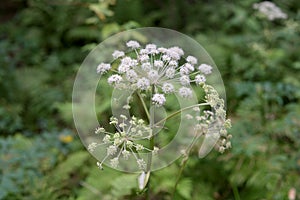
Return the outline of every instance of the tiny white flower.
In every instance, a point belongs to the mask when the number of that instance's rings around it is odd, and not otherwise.
[[[116,132],[113,137],[114,139],[119,138],[120,138],[120,136],[119,132]]]
[[[143,54],[139,56],[139,60],[143,63],[149,60],[149,56],[147,54]]]
[[[115,59],[125,56],[125,53],[123,51],[115,50],[112,55],[114,59]]]
[[[111,85],[118,84],[122,81],[122,77],[119,75],[115,74],[111,76],[108,78],[108,83]]]
[[[136,72],[133,70],[128,70],[126,73],[126,77],[129,82],[135,82],[138,76]]]
[[[126,150],[124,150],[123,149],[122,154],[125,160],[127,160],[129,158],[130,154],[130,152]]]
[[[113,145],[109,145],[111,146],[107,147],[107,155],[114,155],[117,151],[117,146]]]
[[[110,135],[105,135],[103,139],[104,144],[105,143],[109,143],[111,138]]]
[[[127,120],[127,116],[122,114],[121,113],[120,118],[121,118],[125,120]]]
[[[224,127],[228,129],[230,129],[232,127],[231,120],[230,119],[226,119],[225,124],[224,122]]]
[[[117,124],[118,123],[118,119],[116,117],[112,116],[110,119],[110,124]]]
[[[188,56],[186,59],[187,62],[193,65],[196,65],[197,63],[197,58],[196,58],[193,56]]]
[[[170,83],[164,83],[162,87],[162,89],[165,94],[169,94],[173,92],[174,92],[174,86]]]
[[[143,119],[139,119],[138,122],[138,124],[143,124],[144,122],[144,120]]]
[[[163,105],[166,101],[166,99],[164,95],[162,94],[154,94],[152,98],[152,102],[155,104],[159,105],[159,106]]]
[[[142,159],[137,159],[137,163],[139,168],[142,170],[144,170],[146,167],[146,162]]]
[[[125,57],[121,59],[121,64],[128,65],[130,66],[132,61],[132,58],[128,57]]]
[[[152,151],[152,152],[155,156],[158,152],[159,150],[159,148],[155,146]]]
[[[140,144],[137,144],[136,146],[136,150],[139,151],[143,150],[144,148],[144,146]]]
[[[179,56],[183,56],[184,55],[184,51],[180,48],[176,46],[172,47],[168,49],[170,50],[177,53]]]
[[[195,78],[196,85],[197,84],[205,83],[206,81],[206,79],[204,75],[196,75]]]
[[[109,70],[110,70],[111,66],[110,64],[106,63],[102,63],[98,65],[97,69],[97,73],[101,74],[101,75],[105,73]]]
[[[160,47],[157,49],[160,53],[164,53],[163,54],[167,52],[167,49],[162,47]]]
[[[125,123],[120,123],[119,126],[119,127],[123,129],[128,125]]]
[[[185,65],[185,69],[186,68],[190,71],[188,72],[193,72],[194,70],[194,66],[193,65],[189,63],[185,63],[184,67]]]
[[[145,48],[150,50],[155,49],[158,47],[154,44],[147,44]]]
[[[132,66],[130,67],[135,67],[139,64],[137,60],[136,59],[132,59],[130,65]]]
[[[220,130],[220,135],[224,137],[227,136],[227,130],[223,128]]]
[[[97,129],[96,127],[95,134],[98,134],[102,132],[105,132],[105,129],[102,127],[98,127]]]
[[[143,78],[138,79],[137,83],[137,87],[142,90],[147,90],[150,86],[150,82],[147,78],[143,77]]]
[[[231,144],[231,142],[229,140],[225,145],[226,149],[228,149],[232,147]]]
[[[141,49],[139,53],[142,54],[149,54],[149,51],[146,49]]]
[[[148,50],[149,55],[150,54],[154,54],[158,53],[157,48],[158,47],[154,44],[147,44],[145,48],[147,50]]]
[[[97,147],[97,143],[93,142],[89,144],[88,147],[88,151],[93,152],[96,148]]]
[[[148,62],[144,63],[141,65],[141,68],[145,71],[149,71],[152,67],[150,63]]]
[[[171,59],[172,58],[168,55],[164,54],[162,57],[162,60],[165,61],[170,61]]]
[[[171,79],[172,78],[176,75],[175,74],[176,70],[175,69],[171,67],[172,68],[168,68],[165,73],[166,77]]]
[[[129,41],[126,43],[127,47],[134,49],[136,49],[140,47],[140,44],[136,41],[130,40],[132,41]]]
[[[188,68],[184,66],[181,66],[180,70],[180,74],[181,76],[188,75],[190,72]]]
[[[128,66],[128,67],[132,67],[137,66],[138,63],[137,60],[133,59],[129,57],[126,57],[122,58],[120,66],[121,65]]]
[[[180,77],[180,81],[181,85],[189,85],[190,83],[190,81],[189,76],[185,75],[184,75]]]
[[[158,77],[159,77],[158,72],[157,70],[150,70],[148,73],[148,78],[152,81],[150,82],[155,83],[157,81]]]
[[[171,49],[168,49],[167,54],[168,56],[175,60],[180,60],[180,55],[175,51]]]
[[[223,146],[220,146],[219,148],[219,152],[222,153],[224,153],[225,149]]]
[[[181,87],[179,90],[179,95],[184,98],[188,98],[192,97],[192,90],[189,88],[185,87]]]
[[[203,74],[207,74],[206,75],[211,73],[212,71],[212,66],[205,64],[201,64],[198,68],[198,70],[202,72]]]
[[[169,62],[169,66],[176,67],[178,66],[178,62],[174,60],[172,60]]]
[[[127,142],[126,140],[126,146],[127,144],[128,148],[132,148],[133,146],[133,142],[128,140]]]
[[[119,138],[115,138],[113,144],[116,146],[120,145],[123,141],[123,139]]]
[[[110,160],[110,165],[114,168],[116,168],[118,166],[119,162],[118,157],[114,158]]]
[[[98,162],[96,163],[98,168],[102,170],[103,170],[102,163]]]
[[[122,64],[120,64],[118,68],[119,75],[120,74],[126,73],[130,68],[130,65]]]
[[[123,108],[127,110],[129,110],[131,108],[130,105],[126,104],[128,105],[124,105]]]
[[[163,61],[159,60],[155,60],[154,62],[154,66],[158,68],[162,68],[164,64]]]

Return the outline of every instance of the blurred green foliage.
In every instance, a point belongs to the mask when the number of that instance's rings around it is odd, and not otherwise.
[[[74,78],[81,63],[90,50],[103,40],[113,34],[128,29],[146,26],[158,26],[178,30],[195,38],[213,57],[223,77],[227,91],[227,100],[229,115],[233,122],[233,127],[230,131],[233,136],[233,149],[223,155],[213,152],[200,161],[195,150],[190,158],[176,192],[175,199],[186,199],[247,200],[260,199],[281,200],[288,199],[288,193],[291,188],[296,188],[300,200],[300,106],[300,64],[299,60],[300,44],[300,2],[296,0],[274,1],[289,17],[284,20],[269,21],[251,7],[257,0],[236,1],[156,0],[143,1],[139,0],[70,0],[66,1],[28,0],[15,0],[1,2],[0,49],[0,148],[1,153],[0,168],[0,199],[113,199],[144,199],[137,189],[136,174],[124,174],[106,168],[102,173],[95,165],[95,160],[84,151],[76,138],[72,120],[71,105],[71,95]],[[151,177],[151,199],[169,199],[180,164],[179,160],[167,168],[153,173]],[[97,106],[101,115],[109,116],[110,100],[100,99],[106,95],[105,90],[100,90],[98,98],[102,101]]]

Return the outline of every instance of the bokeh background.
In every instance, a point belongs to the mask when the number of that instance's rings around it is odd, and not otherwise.
[[[259,0],[210,0],[99,0],[1,0],[0,6],[0,199],[15,200],[22,199],[61,199],[72,200],[107,199],[145,199],[145,195],[138,192],[137,187],[136,174],[126,174],[107,168],[101,172],[95,165],[96,161],[83,147],[74,127],[72,115],[72,88],[76,73],[82,61],[95,46],[106,38],[121,31],[134,28],[150,26],[170,28],[188,35],[200,43],[214,59],[222,75],[227,94],[228,114],[232,120],[233,126],[230,132],[233,136],[231,150],[223,154],[213,151],[203,159],[199,159],[196,150],[191,155],[177,190],[175,199],[216,200],[300,200],[300,15],[300,0],[281,0],[273,1],[287,16],[287,18],[270,20],[252,7]],[[151,199],[169,199],[180,164],[180,160],[165,169],[153,173],[151,179]],[[99,115],[104,116],[110,114],[110,99],[105,98],[105,89],[99,92]]]

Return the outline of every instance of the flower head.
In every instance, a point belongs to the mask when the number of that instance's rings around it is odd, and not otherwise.
[[[152,98],[152,102],[155,104],[159,106],[164,105],[164,104],[166,101],[166,99],[164,95],[162,94],[154,94],[154,96]]]
[[[174,92],[174,86],[170,83],[164,83],[162,87],[162,89],[165,94],[169,94]]]
[[[197,63],[197,58],[196,58],[193,56],[188,56],[186,59],[187,62],[193,65],[196,65]]]
[[[147,78],[143,77],[143,78],[138,79],[137,83],[137,87],[142,90],[147,90],[150,86],[150,82]]]
[[[136,41],[130,40],[132,41],[129,41],[126,43],[127,47],[134,49],[136,49],[140,47],[140,44]]]
[[[201,64],[198,68],[198,70],[202,72],[202,73],[206,75],[211,73],[212,71],[212,67],[209,65],[205,64]]]
[[[136,41],[131,40],[125,44],[131,51],[123,51],[115,50],[112,55],[114,59],[112,64],[102,63],[97,66],[97,73],[103,75],[110,71],[115,73],[108,77],[107,81],[112,87],[120,89],[127,89],[137,91],[139,97],[143,98],[147,98],[157,107],[166,105],[167,97],[173,94],[186,99],[193,99],[193,92],[192,88],[195,86],[202,87],[205,94],[205,105],[211,106],[211,111],[206,111],[200,110],[199,105],[194,108],[195,113],[201,113],[201,115],[194,116],[190,114],[185,115],[187,120],[195,120],[196,122],[194,129],[204,134],[208,133],[209,127],[214,123],[218,124],[219,132],[221,138],[218,142],[219,151],[222,152],[231,147],[230,136],[226,129],[230,127],[230,122],[226,120],[226,114],[224,106],[224,100],[220,98],[217,91],[211,86],[206,84],[206,76],[212,73],[213,66],[203,63],[198,63],[198,59],[194,56],[190,55],[185,58],[183,57],[185,53],[181,48],[176,46],[168,48],[160,47],[155,44],[146,44],[144,48]],[[140,154],[145,153],[158,154],[159,147],[149,147],[140,141],[145,139],[149,140],[153,135],[152,131],[153,126],[146,125],[144,120],[134,117],[130,117],[122,114],[117,117],[111,117],[109,124],[115,127],[115,133],[108,132],[103,128],[97,128],[95,132],[98,136],[102,136],[99,143],[95,142],[90,143],[88,147],[89,151],[93,151],[101,145],[105,146],[106,150],[106,154],[102,161],[96,165],[102,168],[102,163],[107,159],[112,167],[118,167],[123,160],[135,159],[137,166],[140,170],[145,170],[147,165]],[[131,100],[127,99],[126,104],[122,106],[128,110],[130,109]]]
[[[198,84],[205,83],[206,79],[204,75],[197,75],[196,74],[195,79],[196,84]]]
[[[101,75],[105,73],[109,70],[110,70],[111,66],[111,65],[106,63],[102,63],[98,65],[97,69],[97,73],[101,74]]]
[[[122,57],[126,55],[125,54],[123,51],[115,50],[112,55],[114,59],[117,59]]]
[[[116,74],[113,75],[108,78],[108,82],[110,85],[114,85],[118,84],[123,80],[121,76]]]
[[[88,150],[92,152],[97,148],[98,148],[102,145],[106,145],[106,156],[101,162],[96,165],[100,168],[105,160],[110,157],[111,158],[109,163],[113,167],[118,167],[121,159],[128,160],[130,156],[135,158],[137,163],[137,167],[140,169],[144,169],[146,165],[145,161],[142,159],[137,157],[137,153],[145,151],[148,152],[158,151],[156,148],[152,150],[147,148],[143,145],[137,142],[137,141],[147,137],[148,139],[151,134],[151,128],[146,124],[144,120],[134,117],[130,118],[124,115],[120,115],[119,118],[111,117],[111,124],[115,125],[117,131],[114,133],[110,133],[105,131],[101,133],[104,134],[103,140],[102,138],[103,143],[99,143],[93,142],[88,145]],[[126,126],[122,126],[123,123]]]
[[[192,96],[192,90],[189,88],[185,87],[181,87],[179,90],[179,95],[184,98],[191,98]]]

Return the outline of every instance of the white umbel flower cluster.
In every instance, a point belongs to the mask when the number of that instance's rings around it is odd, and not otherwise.
[[[112,53],[113,63],[102,63],[98,65],[97,72],[101,75],[111,72],[107,80],[108,84],[117,89],[124,90],[137,91],[137,95],[140,98],[149,120],[150,125],[146,125],[142,119],[138,119],[134,116],[130,119],[123,115],[117,117],[111,117],[110,124],[115,126],[116,132],[112,133],[108,132],[102,127],[96,128],[95,134],[102,136],[101,142],[94,141],[88,145],[88,151],[93,152],[101,145],[105,146],[106,154],[101,162],[96,163],[101,170],[104,161],[109,161],[110,165],[115,168],[122,164],[126,160],[130,160],[134,159],[137,166],[141,171],[147,171],[146,167],[151,165],[141,158],[142,153],[158,154],[159,148],[152,145],[146,146],[143,145],[142,140],[147,140],[152,141],[153,137],[152,132],[153,125],[151,122],[151,115],[148,111],[143,98],[146,97],[157,107],[166,105],[167,100],[167,96],[174,94],[179,98],[188,99],[192,99],[196,97],[193,91],[193,86],[198,86],[202,87],[205,94],[204,103],[193,106],[190,108],[196,111],[194,116],[190,114],[186,115],[186,120],[196,120],[196,125],[194,129],[202,134],[207,134],[210,126],[217,123],[218,133],[220,137],[218,143],[219,151],[222,152],[231,147],[230,138],[226,129],[230,127],[230,122],[226,118],[224,100],[220,98],[218,92],[211,86],[206,84],[207,76],[212,73],[213,67],[207,63],[199,63],[199,61],[195,56],[189,55],[185,56],[185,52],[180,48],[176,46],[168,48],[163,47],[159,47],[155,44],[147,44],[143,47],[139,42],[131,40],[125,44],[130,49],[127,51],[122,51],[116,50]],[[210,106],[211,110],[201,111],[199,105]],[[124,109],[130,109],[130,98],[128,98]]]
[[[287,14],[285,13],[277,6],[272,2],[268,1],[264,1],[262,2],[253,4],[253,8],[257,10],[262,14],[268,18],[268,20],[272,21],[278,19],[285,19],[287,18]]]
[[[205,114],[208,116],[204,116],[203,119],[206,119],[207,124],[207,128],[211,123],[215,123],[214,128],[216,128],[220,135],[221,136],[217,143],[219,147],[219,152],[222,153],[227,149],[231,148],[231,144],[230,140],[232,136],[228,134],[227,129],[231,128],[231,120],[226,118],[226,112],[225,107],[224,100],[220,98],[218,93],[212,86],[208,85],[203,85],[203,88],[206,94],[205,99],[210,105],[213,112],[209,112]],[[203,121],[199,124],[206,124]]]
[[[102,169],[103,162],[108,159],[111,166],[114,168],[118,167],[121,159],[127,160],[132,156],[136,161],[136,163],[139,169],[145,171],[146,169],[146,163],[143,159],[138,156],[139,153],[146,152],[150,152],[156,155],[159,150],[155,145],[153,149],[149,149],[141,144],[137,143],[138,140],[143,139],[148,139],[152,136],[152,132],[150,127],[145,124],[144,120],[137,118],[133,116],[130,120],[124,115],[120,115],[120,118],[111,117],[110,124],[114,125],[117,131],[114,133],[107,132],[103,127],[95,129],[97,130],[95,132],[98,136],[101,132],[103,137],[101,143],[91,142],[88,146],[88,150],[93,153],[99,146],[106,145],[106,155],[102,161],[97,163],[97,166]]]
[[[166,95],[176,93],[183,98],[190,98],[194,95],[191,88],[193,83],[197,85],[205,84],[206,80],[206,76],[212,73],[213,67],[205,63],[198,65],[198,59],[191,55],[184,57],[184,51],[180,48],[176,46],[168,48],[159,47],[155,44],[146,44],[144,48],[136,41],[131,40],[126,43],[126,46],[130,49],[128,54],[123,51],[115,50],[112,55],[114,59],[113,64],[116,63],[117,66],[112,69],[110,64],[101,63],[97,69],[98,73],[103,74],[110,70],[117,73],[111,75],[108,79],[108,83],[114,87],[121,89],[131,89],[135,90],[137,89],[143,92],[152,91],[152,96],[151,98],[154,105],[163,106],[166,101]]]

